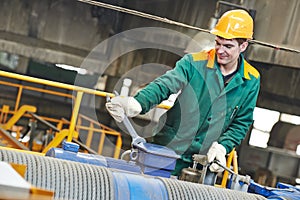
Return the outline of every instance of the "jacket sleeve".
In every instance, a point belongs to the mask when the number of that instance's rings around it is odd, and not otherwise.
[[[191,58],[187,55],[186,55],[177,62],[175,68],[167,72],[150,83],[143,89],[134,96],[137,101],[141,104],[142,110],[141,114],[147,113],[153,107],[165,100],[172,94],[176,94],[188,83],[189,75],[191,69],[190,64],[191,66],[189,59]]]
[[[227,153],[229,153],[234,147],[238,146],[245,137],[250,127],[250,126],[253,122],[253,112],[256,105],[256,103],[260,87],[260,78],[258,78],[252,89],[250,91],[248,95],[245,100],[238,109],[231,123],[225,131],[220,137],[218,141],[221,144],[226,148]]]

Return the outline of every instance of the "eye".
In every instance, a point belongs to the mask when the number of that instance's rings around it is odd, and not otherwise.
[[[218,46],[222,45],[217,41],[215,41],[215,45]]]
[[[230,49],[235,46],[231,45],[224,45],[226,48]]]

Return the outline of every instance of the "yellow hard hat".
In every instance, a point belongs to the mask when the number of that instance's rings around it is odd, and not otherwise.
[[[253,20],[252,18],[247,11],[240,9],[236,9],[238,10],[231,10],[224,13],[219,20],[214,29],[213,28],[210,32],[215,35],[219,36],[226,39],[241,38],[252,39],[253,33]]]

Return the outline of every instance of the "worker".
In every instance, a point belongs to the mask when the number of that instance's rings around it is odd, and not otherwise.
[[[249,39],[252,39],[253,33],[253,20],[246,10],[237,9],[228,11],[223,14],[216,25],[210,32],[215,35],[215,47],[212,49],[184,55],[176,64],[175,68],[167,72],[150,83],[133,97],[125,97],[119,96],[112,98],[111,102],[106,103],[106,107],[111,116],[118,122],[122,122],[125,116],[134,117],[138,115],[147,113],[151,108],[165,100],[172,94],[179,94],[172,108],[161,116],[157,127],[154,131],[153,141],[151,142],[169,147],[182,156],[176,161],[176,165],[172,174],[176,176],[180,175],[181,170],[192,165],[192,156],[195,154],[207,154],[209,163],[215,159],[219,160],[224,166],[226,163],[226,155],[242,141],[248,131],[250,126],[253,122],[253,113],[256,103],[260,86],[260,73],[244,59],[243,53],[247,48]],[[208,168],[213,172],[222,172],[223,168],[214,163]]]

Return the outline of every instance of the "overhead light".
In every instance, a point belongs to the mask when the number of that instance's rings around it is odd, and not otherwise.
[[[84,75],[87,74],[87,70],[85,69],[72,66],[64,64],[56,64],[57,67],[68,70],[75,71],[80,74]]]

